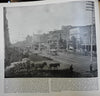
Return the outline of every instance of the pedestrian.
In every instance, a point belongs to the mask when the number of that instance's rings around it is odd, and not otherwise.
[[[73,73],[73,65],[71,63],[70,68],[70,72]]]
[[[90,64],[90,72],[93,72],[93,66],[94,65]]]

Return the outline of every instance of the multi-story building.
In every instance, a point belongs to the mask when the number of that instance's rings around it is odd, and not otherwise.
[[[96,51],[96,36],[95,25],[88,25],[86,26],[72,26],[69,31],[69,32],[67,36],[68,44],[69,48],[70,46],[74,48],[73,49],[77,50],[78,51],[86,51],[90,52],[91,48],[92,45],[93,51]]]
[[[95,25],[87,25],[85,26],[62,26],[61,30],[57,30],[51,31],[48,33],[48,43],[50,47],[49,49],[55,49],[57,50],[62,49],[71,50],[69,49],[79,52],[86,51],[90,52],[91,51],[91,47],[92,45],[93,51],[96,51],[96,36]],[[91,36],[92,33],[92,38]]]

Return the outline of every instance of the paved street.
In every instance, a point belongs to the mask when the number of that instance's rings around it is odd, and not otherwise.
[[[8,77],[97,77],[97,70],[96,57],[93,57],[93,67],[91,72],[90,69],[90,56],[86,56],[80,55],[76,53],[60,52],[57,53],[57,55],[48,54],[46,51],[41,51],[43,52],[39,52],[36,54],[32,52],[31,51],[30,58],[26,58],[22,59],[22,61],[16,63],[16,62],[7,67],[5,71],[5,76]],[[59,64],[60,65],[55,67],[57,67],[56,70],[53,66],[53,69],[49,69],[50,64],[53,64],[54,67],[55,64]],[[47,66],[43,65],[44,63],[41,62],[44,62],[44,60],[47,64]],[[31,62],[29,63],[30,62],[25,63],[26,61],[24,60],[28,60]],[[42,64],[44,67],[45,68],[41,67],[41,66]],[[72,67],[72,72],[71,69],[71,65]],[[28,67],[27,65],[28,63]],[[31,68],[30,66],[31,64]],[[31,61],[32,60],[34,61]],[[36,63],[33,63],[34,62]],[[57,63],[54,63],[55,62]]]
[[[70,54],[68,53],[63,53],[59,52],[57,56],[53,56],[46,53],[47,52],[42,52],[42,54],[40,55],[46,56],[51,58],[55,61],[57,61],[61,63],[60,69],[69,68],[72,63],[74,70],[74,71],[79,72],[85,74],[89,73],[87,74],[91,73],[89,72],[90,70],[90,56],[86,56],[80,55],[73,53],[75,54],[71,53]],[[96,70],[97,68],[96,64],[97,66],[96,62],[97,63],[96,57],[93,57],[93,70]]]

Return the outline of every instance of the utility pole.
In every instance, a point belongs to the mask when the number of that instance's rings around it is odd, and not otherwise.
[[[87,1],[86,4],[86,11],[90,11],[91,13],[91,22],[92,20],[91,24],[92,22],[91,27],[91,34],[90,38],[91,42],[90,40],[91,44],[91,59],[90,60],[92,65],[93,61],[93,29],[94,17],[94,2],[92,1]]]

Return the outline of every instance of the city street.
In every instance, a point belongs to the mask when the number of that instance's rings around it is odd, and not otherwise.
[[[41,55],[51,58],[55,61],[62,63],[61,64],[59,69],[63,69],[68,68],[72,65],[73,65],[73,70],[76,72],[78,72],[84,75],[88,74],[86,75],[92,75],[90,71],[90,56],[86,56],[80,55],[76,53],[65,53],[61,52],[63,53],[59,52],[57,56],[53,56],[48,54],[45,53],[47,52],[42,52],[42,54]],[[97,69],[97,62],[96,57],[93,57],[93,70],[96,71]]]
[[[68,10],[66,10],[66,12],[61,11],[64,10],[63,7],[59,7],[59,8],[55,6],[55,8],[54,13],[48,11],[49,13],[50,14],[45,14],[45,10],[41,6],[35,10],[33,10],[30,14],[31,8],[27,9],[28,8],[24,9],[24,8],[20,9],[22,15],[17,17],[10,13],[10,10],[13,14],[16,11],[13,9],[5,8],[4,11],[4,22],[5,28],[4,26],[5,38],[5,77],[57,77],[97,77],[98,73],[97,62],[97,49],[96,36],[96,32],[94,10],[94,3],[92,2],[83,2],[82,1],[82,6],[86,5],[85,10],[81,10],[82,14],[86,12],[91,11],[87,15],[85,20],[88,21],[83,24],[82,22],[76,22],[76,24],[75,25],[73,21],[77,19],[78,14],[76,14],[80,11],[79,7],[76,13],[75,12],[75,16],[73,16],[73,11],[69,12]],[[69,8],[66,5],[66,9],[70,8],[76,9],[76,5],[74,3],[70,5],[72,6]],[[23,24],[23,28],[19,26],[23,22],[24,18],[27,22],[28,23]],[[24,16],[24,12],[28,13],[27,18]],[[53,8],[54,10],[54,5],[50,5],[51,10]],[[17,20],[19,21],[17,22],[16,23],[16,28],[13,26]],[[17,19],[10,18],[11,16],[16,18]],[[42,13],[42,18],[41,16],[39,13]],[[19,11],[19,8],[15,10]],[[40,8],[41,12],[38,12]],[[13,25],[13,22],[10,21],[15,21]],[[80,5],[81,3],[76,3]],[[80,18],[78,21],[82,20]],[[42,22],[44,23],[40,23],[40,21]],[[46,18],[49,17],[50,19]],[[22,18],[23,15],[23,20]],[[39,16],[41,17],[36,17]],[[43,22],[46,21],[48,22]]]

